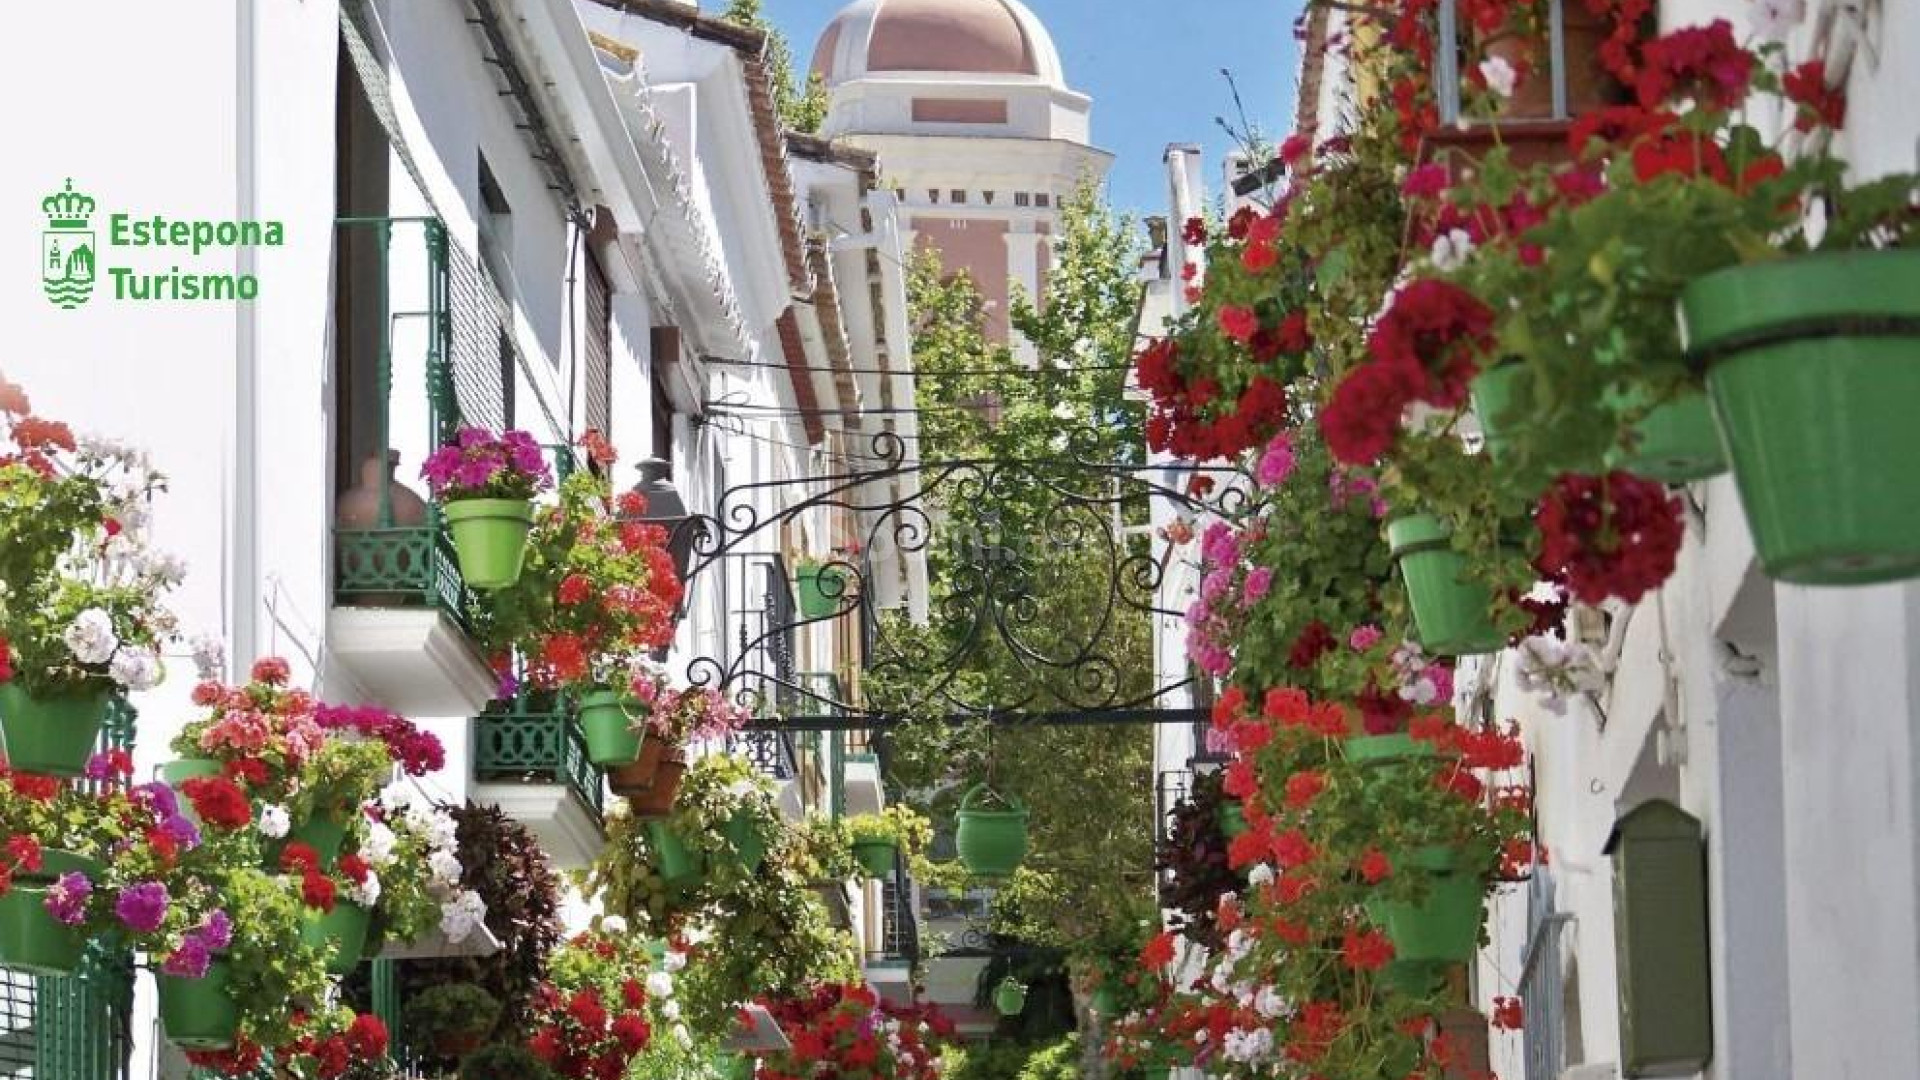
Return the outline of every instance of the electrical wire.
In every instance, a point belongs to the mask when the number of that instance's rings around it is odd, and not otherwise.
[[[743,360],[703,356],[703,363],[721,366],[842,374],[903,375],[918,379],[935,378],[1029,376],[1040,374],[1067,374],[1126,371],[1132,368],[1132,364],[1105,364],[1042,368],[985,368],[938,371],[868,367],[840,367],[809,365],[797,365],[780,362]]]

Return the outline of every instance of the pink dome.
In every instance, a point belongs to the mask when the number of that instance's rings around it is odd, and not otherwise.
[[[1058,53],[1043,25],[1019,0],[857,0],[839,13],[823,33],[816,48],[812,66],[831,86],[870,74],[905,72],[1030,77],[1063,86]]]

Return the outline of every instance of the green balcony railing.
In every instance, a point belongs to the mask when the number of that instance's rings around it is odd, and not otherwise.
[[[604,812],[605,795],[600,772],[588,759],[584,740],[570,705],[562,698],[522,694],[510,702],[494,702],[475,721],[475,778],[480,781],[564,784],[598,819]]]
[[[346,217],[337,220],[341,279],[347,281],[336,324],[336,342],[342,353],[349,401],[361,401],[349,423],[372,426],[347,439],[351,454],[380,453],[394,446],[393,395],[406,389],[395,385],[396,349],[421,350],[426,428],[423,447],[430,448],[449,441],[464,422],[499,422],[494,415],[469,418],[464,412],[505,413],[491,406],[505,391],[490,387],[469,388],[467,411],[456,383],[456,331],[468,289],[460,289],[444,225],[435,218]],[[421,522],[397,521],[393,484],[380,485],[376,519],[366,526],[335,528],[335,596],[338,604],[435,607],[464,623],[468,597],[437,507],[429,504]]]

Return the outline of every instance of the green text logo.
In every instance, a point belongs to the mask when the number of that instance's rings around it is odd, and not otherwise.
[[[70,177],[62,190],[42,200],[42,209],[47,219],[41,256],[43,290],[50,301],[61,308],[71,310],[90,300],[95,280],[95,235],[90,228],[95,202],[90,196],[74,191]]]

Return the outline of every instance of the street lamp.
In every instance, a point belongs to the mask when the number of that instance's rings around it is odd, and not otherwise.
[[[672,558],[677,575],[684,584],[689,572],[696,529],[687,527],[690,515],[681,496],[671,480],[672,463],[657,457],[650,457],[638,462],[639,481],[632,490],[644,498],[647,507],[642,514],[621,519],[660,526],[666,533],[668,550]]]

